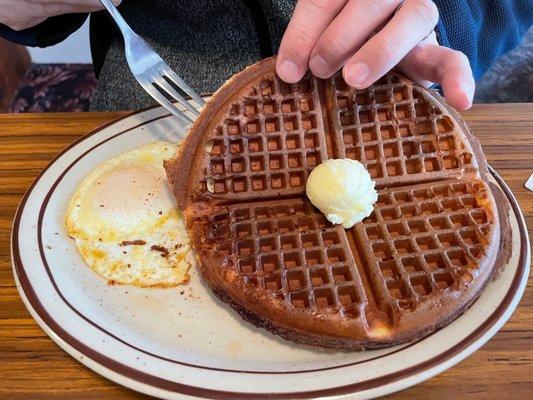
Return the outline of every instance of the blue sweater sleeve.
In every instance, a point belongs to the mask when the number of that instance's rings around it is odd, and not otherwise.
[[[24,30],[16,31],[0,23],[0,36],[10,41],[27,46],[36,47],[47,47],[58,43],[64,40],[71,34],[80,28],[89,14],[68,14],[49,18],[40,24]]]
[[[466,54],[470,61],[474,75],[476,79],[483,75],[496,60],[500,56],[515,47],[519,42],[533,22],[533,0],[434,0],[440,11],[440,20],[437,26],[439,44],[461,51]]]

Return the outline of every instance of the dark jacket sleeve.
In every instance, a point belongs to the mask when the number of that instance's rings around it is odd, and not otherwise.
[[[79,29],[86,19],[89,14],[68,14],[49,18],[40,24],[24,30],[16,31],[0,23],[0,36],[10,41],[20,44],[33,47],[47,47],[61,42],[74,32]]]
[[[440,20],[437,26],[438,39],[440,44],[464,52],[469,59],[476,79],[489,69],[498,57],[515,47],[519,42],[533,22],[533,0],[434,0],[440,11]]]

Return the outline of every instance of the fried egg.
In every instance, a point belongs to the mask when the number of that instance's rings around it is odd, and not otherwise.
[[[119,155],[101,164],[85,177],[72,198],[67,211],[66,224],[68,233],[75,241],[77,249],[86,263],[100,275],[112,283],[130,284],[143,287],[157,286],[164,287],[171,287],[188,282],[189,277],[188,272],[193,258],[184,222],[181,214],[177,209],[163,166],[163,160],[172,158],[177,146],[171,143],[158,141]]]

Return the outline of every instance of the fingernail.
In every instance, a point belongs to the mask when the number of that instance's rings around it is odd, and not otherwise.
[[[364,87],[364,85],[369,76],[369,70],[366,64],[358,62],[347,67],[346,74],[346,83],[351,86],[358,87]]]
[[[315,76],[317,76],[321,78],[325,78],[329,76],[330,68],[329,64],[319,55],[315,55],[310,61],[309,65],[311,69]]]
[[[469,109],[471,106],[471,102],[470,97],[466,90],[463,88],[458,92],[457,103],[453,105],[461,111]]]
[[[471,107],[473,101],[475,89],[475,85],[471,83],[468,82],[463,84],[462,90],[464,99],[464,108],[467,109]]]
[[[464,84],[464,89],[467,94],[471,100],[474,96],[475,92],[475,85],[469,82],[468,82]]]
[[[293,61],[289,60],[284,60],[279,66],[277,70],[278,74],[282,80],[290,83],[295,82],[299,80],[299,73],[297,65]]]

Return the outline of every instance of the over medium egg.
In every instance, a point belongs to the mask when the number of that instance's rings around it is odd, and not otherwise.
[[[177,285],[188,281],[188,270],[193,259],[190,253],[189,241],[181,214],[176,208],[163,166],[163,160],[171,158],[176,150],[176,145],[166,142],[156,142],[119,155],[99,165],[81,182],[68,207],[66,222],[68,233],[74,239],[79,252],[87,264],[103,277],[114,283],[131,284],[141,286],[157,286],[168,287]]]

